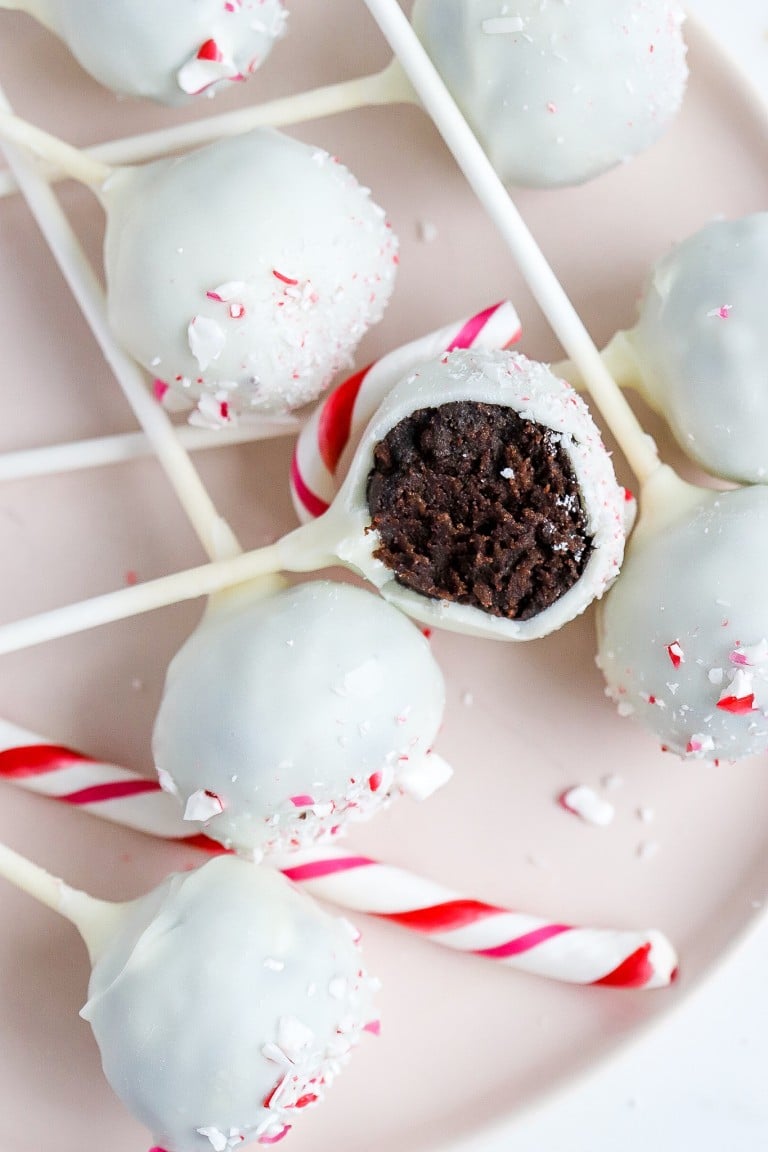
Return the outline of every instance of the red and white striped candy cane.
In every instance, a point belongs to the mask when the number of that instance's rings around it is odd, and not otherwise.
[[[488,308],[472,317],[464,319],[400,347],[350,377],[337,386],[318,407],[303,429],[297,441],[291,465],[290,484],[294,506],[300,520],[305,523],[326,511],[338,488],[339,464],[347,449],[353,450],[362,432],[389,391],[413,369],[443,352],[463,348],[502,349],[514,343],[521,337],[520,321],[511,303],[504,301]]]
[[[268,858],[268,863],[317,897],[344,908],[385,919],[451,949],[495,960],[515,968],[568,983],[637,989],[669,986],[677,970],[677,957],[671,943],[659,931],[621,931],[577,928],[472,899],[413,873],[336,846],[322,845]],[[0,721],[0,777],[18,786],[76,806],[125,826],[212,852],[224,851],[220,845],[198,832],[192,835],[176,801],[154,782],[124,768],[92,760],[4,721]]]

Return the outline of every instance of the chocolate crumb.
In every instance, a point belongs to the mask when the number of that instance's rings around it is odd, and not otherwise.
[[[475,606],[493,615],[524,622],[556,602],[582,576],[592,549],[579,489],[568,458],[553,430],[522,418],[509,407],[464,400],[416,411],[394,426],[374,450],[374,466],[368,478],[367,497],[374,527],[382,542],[373,554],[393,571],[397,582],[426,596]]]

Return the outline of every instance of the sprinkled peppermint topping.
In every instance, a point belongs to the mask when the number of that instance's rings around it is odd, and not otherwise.
[[[667,652],[670,660],[674,668],[678,668],[686,660],[680,643],[677,640],[667,645]]]
[[[199,1134],[208,1139],[214,1152],[226,1152],[237,1147],[243,1142],[244,1138],[243,1134],[237,1129],[231,1129],[226,1136],[219,1128],[212,1126],[207,1126],[196,1129]]]
[[[247,282],[239,281],[230,281],[220,285],[206,292],[207,298],[215,302],[224,303],[239,299],[248,293],[249,289]]]
[[[215,40],[209,39],[203,43],[195,54],[178,70],[177,79],[179,88],[188,95],[197,95],[217,84],[226,81],[242,80],[243,76],[232,58],[224,55],[223,50]]]
[[[699,759],[703,759],[707,753],[714,749],[714,741],[711,735],[704,733],[692,735],[686,746],[686,753],[690,758]]]
[[[707,312],[707,317],[711,318],[728,319],[733,309],[733,304],[725,304]]]
[[[397,785],[401,791],[418,800],[425,800],[450,780],[453,770],[441,756],[431,752],[422,757],[412,757],[399,763],[396,779]]]
[[[729,658],[730,662],[735,665],[745,667],[756,667],[768,663],[768,640],[763,637],[757,644],[745,646],[738,646],[730,653]]]
[[[611,824],[614,818],[615,812],[614,806],[602,798],[591,788],[585,785],[578,785],[568,790],[560,796],[560,804],[568,811],[578,816],[587,823],[597,826],[607,826]]]
[[[178,798],[179,791],[177,786],[170,773],[161,768],[157,770],[158,783],[163,791]]]
[[[207,317],[197,315],[190,323],[188,327],[188,339],[189,347],[198,364],[201,371],[205,371],[211,364],[219,358],[226,344],[226,335],[224,329],[215,321]]]
[[[198,790],[190,795],[185,807],[184,816],[185,820],[205,823],[224,811],[224,805],[221,799],[216,793],[206,790]]]
[[[302,1053],[309,1049],[314,1040],[313,1031],[292,1015],[281,1016],[278,1022],[278,1035],[277,1042],[278,1046],[285,1054],[289,1061],[294,1062],[300,1058]]]

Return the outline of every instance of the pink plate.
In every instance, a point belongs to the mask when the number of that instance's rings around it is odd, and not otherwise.
[[[292,1152],[420,1152],[511,1116],[589,1067],[676,1005],[718,960],[754,915],[751,895],[768,880],[768,775],[760,762],[716,766],[678,763],[606,701],[595,665],[592,615],[541,643],[515,647],[438,634],[433,647],[447,674],[451,707],[437,749],[456,766],[455,781],[422,808],[405,800],[355,836],[355,845],[481,898],[573,922],[662,928],[682,954],[682,977],[673,991],[649,993],[563,987],[444,951],[384,924],[364,923],[368,965],[384,980],[382,1038],[366,1044],[325,1105],[289,1138]],[[668,136],[647,155],[579,190],[520,193],[519,205],[599,342],[630,322],[645,268],[672,244],[718,214],[738,215],[768,203],[768,130],[763,116],[705,36],[689,27],[691,82],[683,113]],[[554,360],[560,354],[503,248],[426,117],[413,107],[364,111],[303,126],[297,134],[339,155],[386,206],[402,242],[401,280],[386,318],[361,350],[358,362],[508,295],[522,314],[525,352]],[[78,1017],[88,978],[85,952],[69,925],[3,884],[0,894],[0,1091],[3,1152],[140,1152],[149,1142],[104,1084],[90,1030]],[[122,585],[131,572],[143,579],[202,561],[200,550],[157,466],[141,463],[2,485],[2,619],[11,619]],[[132,429],[134,422],[19,197],[0,202],[3,381],[0,451]],[[149,734],[167,662],[194,625],[201,607],[192,604],[3,659],[0,715],[98,756],[150,772]],[[98,896],[128,898],[196,854],[156,843],[3,786],[0,837]],[[91,142],[175,122],[185,114],[116,100],[85,77],[60,45],[25,17],[3,12],[0,76],[17,111],[76,142]],[[291,33],[247,89],[219,98],[206,112],[377,69],[389,55],[359,0],[292,0]],[[287,439],[201,454],[199,465],[213,497],[246,545],[256,546],[295,524],[286,484],[291,442]],[[612,795],[618,817],[608,829],[589,828],[556,804],[562,789],[579,782],[599,787],[609,773],[624,781]],[[67,184],[62,199],[97,262],[102,218],[91,194]],[[655,810],[652,825],[637,818],[640,806]],[[648,425],[674,459],[657,420]],[[650,840],[659,847],[652,859],[640,849]]]

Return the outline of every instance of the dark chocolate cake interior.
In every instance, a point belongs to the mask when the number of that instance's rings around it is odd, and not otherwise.
[[[493,615],[524,622],[557,601],[581,577],[592,549],[580,492],[569,460],[553,430],[526,420],[508,407],[462,400],[417,411],[398,423],[377,446],[366,492],[373,525],[381,539],[374,555],[391,569],[399,583],[426,596],[475,606]]]

